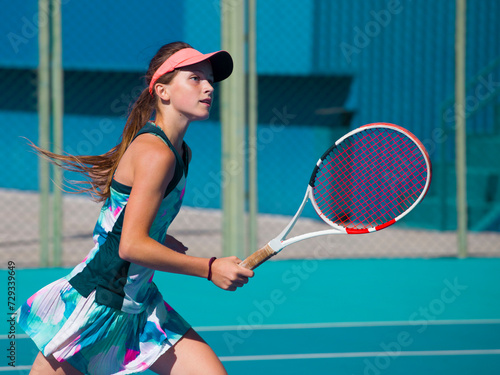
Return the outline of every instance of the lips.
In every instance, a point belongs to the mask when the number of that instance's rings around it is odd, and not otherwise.
[[[207,99],[200,100],[200,102],[207,104],[209,106],[211,106],[212,102],[212,99],[211,98],[207,98]]]

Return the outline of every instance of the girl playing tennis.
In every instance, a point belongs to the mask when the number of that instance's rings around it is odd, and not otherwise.
[[[166,303],[152,280],[155,270],[205,277],[222,289],[233,291],[247,283],[253,272],[238,265],[240,261],[237,257],[203,259],[186,255],[183,244],[165,233],[181,207],[191,153],[183,139],[190,122],[208,119],[214,89],[211,84],[229,77],[233,67],[231,56],[225,50],[204,55],[181,41],[162,46],[151,61],[146,76],[147,87],[135,102],[127,121],[119,145],[102,155],[94,156],[57,155],[35,147],[38,151],[66,169],[80,172],[88,178],[88,187],[80,190],[90,192],[104,203],[94,231],[94,247],[86,258],[67,276],[43,288],[26,301],[18,312],[18,323],[34,341],[40,350],[29,374],[131,374],[149,369],[159,374],[226,374],[223,366],[213,351],[177,312]]]

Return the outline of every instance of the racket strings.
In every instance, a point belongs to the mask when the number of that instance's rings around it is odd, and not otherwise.
[[[417,145],[404,134],[389,128],[375,128],[364,130],[345,139],[326,156],[318,167],[314,181],[313,194],[318,208],[327,219],[336,224],[351,229],[369,229],[391,221],[411,207],[424,190],[428,173],[425,159]]]
[[[382,174],[371,175],[371,169],[367,168],[360,168],[358,178],[371,184],[368,186],[359,186],[358,189],[352,189],[354,194],[359,194],[362,199],[360,199],[361,204],[369,204],[374,202],[369,200],[370,198],[370,192],[379,196],[383,194],[384,184],[392,181],[386,181],[388,176],[393,179],[397,175],[404,179],[406,178],[404,169],[399,171],[392,169],[395,166],[402,165],[400,160],[395,161],[390,159],[376,158],[379,163],[379,168],[385,172]],[[387,205],[377,206],[372,210],[365,210],[364,215],[360,215],[359,222],[372,222],[380,217],[384,212],[382,211],[388,207]],[[372,167],[374,162],[373,160],[366,160],[367,153],[363,150],[362,154],[363,158],[361,160],[366,167]],[[402,159],[398,156],[407,154],[397,144],[394,146],[398,147],[398,152],[393,154],[399,159]],[[395,196],[398,202],[405,201],[401,196]],[[393,187],[395,184],[389,184],[389,187]],[[387,143],[382,140],[382,144]],[[363,144],[363,148],[367,145]]]

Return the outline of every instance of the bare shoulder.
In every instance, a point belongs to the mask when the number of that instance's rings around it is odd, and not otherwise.
[[[130,145],[122,157],[115,174],[115,178],[119,181],[130,186],[133,184],[135,177],[139,175],[144,176],[149,176],[162,179],[171,179],[175,168],[175,155],[170,149],[161,139],[154,135],[150,134],[142,134],[135,139]]]

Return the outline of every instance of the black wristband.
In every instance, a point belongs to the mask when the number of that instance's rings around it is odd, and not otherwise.
[[[212,275],[212,266],[213,262],[217,259],[216,257],[212,257],[209,261],[209,265],[208,269],[209,268],[207,280],[211,281]]]

